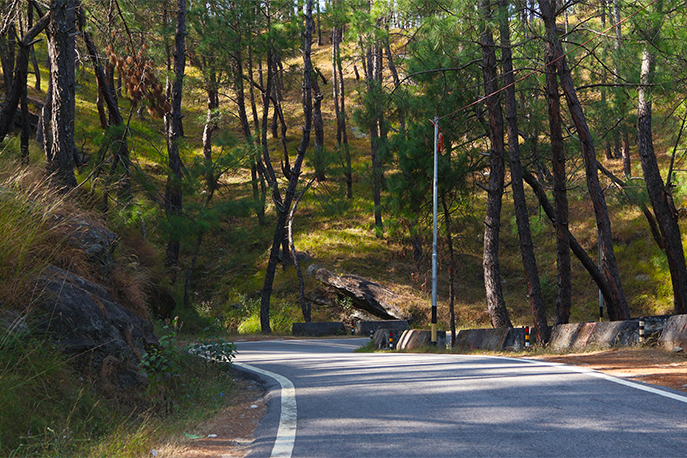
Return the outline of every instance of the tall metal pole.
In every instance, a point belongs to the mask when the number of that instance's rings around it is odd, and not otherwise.
[[[437,342],[437,223],[438,201],[438,137],[439,133],[438,122],[438,116],[434,117],[434,146],[433,169],[433,241],[432,264],[432,306],[431,329],[431,341],[434,346]]]

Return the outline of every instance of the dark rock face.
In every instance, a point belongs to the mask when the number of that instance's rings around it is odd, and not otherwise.
[[[364,310],[380,318],[390,320],[406,320],[410,318],[404,314],[396,304],[399,300],[398,296],[388,289],[376,283],[362,277],[354,275],[348,275],[338,276],[321,267],[315,272],[315,276],[318,280],[326,285],[334,288],[341,294],[352,299],[352,303],[354,307]]]
[[[104,288],[59,268],[51,267],[39,278],[37,285],[41,292],[28,320],[32,333],[37,336],[44,335],[54,342],[78,362],[89,365],[96,374],[102,374],[105,369],[116,366],[118,370],[105,370],[109,374],[115,374],[117,379],[108,382],[121,387],[140,383],[142,377],[138,371],[138,364],[145,349],[158,343],[151,324],[115,302]],[[118,360],[120,364],[113,364],[113,358]]]
[[[101,272],[107,274],[110,270],[114,262],[112,254],[118,235],[105,227],[86,220],[74,218],[69,220],[67,224],[69,232],[69,239],[72,244],[84,251],[92,265],[99,268]]]

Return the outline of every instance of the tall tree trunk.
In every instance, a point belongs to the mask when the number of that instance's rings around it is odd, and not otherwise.
[[[520,160],[519,135],[517,120],[517,107],[515,93],[515,84],[513,71],[509,24],[507,13],[507,0],[499,0],[500,20],[500,38],[502,54],[502,66],[505,90],[506,124],[508,139],[508,147],[511,176],[511,183],[522,259],[528,291],[529,300],[533,315],[535,335],[538,344],[542,345],[548,340],[547,331],[548,327],[545,309],[542,298],[538,272],[529,223],[529,219],[522,175],[522,168]]]
[[[570,113],[578,134],[584,159],[588,190],[593,204],[597,225],[599,242],[602,256],[602,268],[612,292],[613,302],[607,305],[609,317],[612,321],[629,319],[630,315],[625,294],[623,290],[614,252],[612,239],[611,226],[605,199],[599,182],[596,156],[593,139],[576,92],[555,27],[555,17],[553,11],[555,0],[551,3],[547,0],[538,0],[540,8],[545,25],[547,36],[553,45],[557,71]]]
[[[49,77],[48,82],[48,87],[46,91],[46,95],[40,115],[35,140],[40,146],[46,157],[47,157],[52,144],[51,137],[50,122],[52,115],[51,116],[52,108],[52,81]]]
[[[266,190],[265,180],[263,174],[263,170],[260,166],[261,163],[258,149],[253,148],[251,152],[250,162],[251,166],[251,185],[253,193],[253,197],[256,207],[256,213],[260,227],[265,225],[265,212]],[[252,46],[249,42],[248,47],[248,71],[250,100],[255,134],[256,138],[260,139],[260,125],[258,112],[256,103],[254,75],[253,70],[253,61]]]
[[[480,44],[482,52],[482,64],[485,93],[490,96],[486,99],[489,119],[491,147],[489,187],[486,207],[483,258],[484,279],[487,303],[487,310],[494,328],[512,327],[508,314],[502,292],[500,270],[499,253],[500,217],[505,174],[504,165],[504,157],[505,153],[504,142],[503,121],[499,95],[496,93],[498,89],[496,65],[495,46],[491,29],[487,27],[480,35]],[[485,19],[491,15],[487,1],[482,0],[479,5]]]
[[[31,63],[33,67],[33,71],[35,78],[35,90],[40,92],[41,88],[41,75],[33,43],[30,46],[30,57]],[[34,25],[34,9],[29,1],[28,10],[28,30],[32,29]]]
[[[545,74],[548,111],[554,187],[556,246],[557,272],[558,282],[555,325],[569,323],[572,300],[572,290],[568,208],[566,176],[565,152],[563,140],[559,93],[555,67],[553,63],[554,59],[554,50],[552,41],[547,39],[545,56],[546,70]]]
[[[293,219],[299,203],[302,197],[307,191],[316,178],[312,178],[303,190],[295,199],[288,216],[287,223],[288,238],[289,240],[291,251],[293,253],[294,263],[296,268],[299,287],[299,300],[303,316],[305,322],[311,322],[311,309],[310,304],[306,301],[303,275],[296,249],[293,234]]]
[[[108,76],[104,70],[94,43],[87,29],[80,1],[77,1],[78,8],[77,12],[80,31],[92,63],[99,93],[98,96],[108,111],[108,117],[103,112],[99,113],[101,125],[104,121],[105,127],[109,123],[114,126],[123,126],[123,118],[119,109],[116,93],[113,86],[108,80]],[[122,166],[120,170],[122,177],[116,180],[118,197],[124,202],[131,202],[132,196],[129,177],[130,173],[129,166],[130,160],[127,139],[127,132],[123,131],[120,138],[116,138],[110,147],[113,156],[110,176],[106,182],[103,204],[103,211],[107,212],[109,185],[117,172],[120,164]]]
[[[177,0],[177,14],[174,53],[174,80],[171,90],[170,99],[171,111],[165,115],[165,119],[168,155],[168,173],[165,194],[165,208],[168,218],[175,224],[174,219],[180,217],[182,213],[183,198],[182,187],[182,162],[180,154],[180,143],[182,136],[182,121],[181,106],[183,91],[183,82],[185,66],[186,4],[186,0]],[[167,246],[166,255],[166,265],[170,272],[173,284],[176,279],[176,271],[178,266],[181,238],[176,230],[172,230]]]
[[[343,29],[335,27],[332,32],[332,65],[334,92],[335,109],[337,124],[337,144],[339,151],[343,153],[344,159],[344,173],[346,181],[346,196],[349,200],[353,198],[352,183],[352,159],[348,144],[346,121],[345,100],[345,87],[342,68],[342,59],[340,53],[340,43],[343,37]]]
[[[11,89],[15,63],[15,52],[16,44],[15,39],[16,33],[14,24],[10,24],[7,29],[7,33],[1,36],[0,37],[0,58],[2,63],[5,91],[9,91]]]
[[[373,195],[375,228],[377,237],[383,236],[383,225],[381,207],[382,169],[381,152],[380,147],[383,141],[382,126],[383,122],[381,111],[377,106],[368,106],[368,110],[374,110],[373,120],[370,126],[370,135],[371,155],[373,182]],[[368,97],[375,93],[381,92],[381,78],[382,72],[381,49],[380,44],[376,42],[368,46],[366,59],[367,57],[366,73]]]
[[[604,298],[608,303],[612,302],[612,297],[611,290],[604,276],[595,262],[589,256],[572,234],[568,231],[568,238],[571,250],[588,272],[601,291]],[[555,226],[557,219],[556,211],[548,200],[547,193],[543,186],[537,180],[532,173],[523,169],[523,178],[532,188],[547,216]]]
[[[315,172],[315,176],[318,181],[326,181],[326,160],[324,156],[324,130],[321,106],[323,95],[322,91],[320,89],[317,77],[312,78],[313,98],[313,124],[315,135],[313,158]]]
[[[655,156],[652,133],[652,100],[651,87],[653,83],[655,70],[655,57],[653,52],[660,33],[660,18],[645,32],[649,40],[644,49],[641,67],[640,78],[637,127],[638,150],[647,189],[663,238],[673,289],[675,314],[687,313],[687,271],[677,212],[674,205],[671,188],[664,185]],[[662,15],[662,0],[653,5],[658,18]]]
[[[46,161],[46,172],[54,177],[58,185],[71,188],[77,185],[74,173],[74,155],[75,81],[75,37],[73,33],[76,28],[75,0],[53,0],[51,3],[48,50],[51,63],[51,77],[53,88],[52,118],[51,122],[53,142]]]
[[[16,54],[16,64],[13,65],[14,75],[10,75],[10,86],[7,87],[7,96],[5,101],[0,108],[0,140],[4,138],[11,130],[15,114],[19,106],[22,96],[26,89],[30,45],[37,35],[48,27],[51,15],[47,14],[41,18],[37,24],[26,33],[18,43],[18,51]]]
[[[620,144],[620,153],[622,160],[624,174],[626,178],[630,178],[632,173],[631,168],[631,161],[629,149],[629,139],[628,130],[626,127],[626,122],[621,118],[619,121],[618,129],[620,130],[620,135],[616,135]],[[614,50],[616,54],[616,62],[620,61],[620,53],[622,45],[622,36],[620,6],[620,0],[612,0],[613,11],[613,15],[615,23],[615,31]],[[628,96],[622,88],[621,88],[616,90],[616,104],[618,108],[620,118],[625,115]],[[618,82],[618,78],[620,74],[620,69],[617,65],[614,72],[614,81]]]
[[[303,134],[299,145],[282,206],[277,204],[278,217],[263,287],[262,291],[260,319],[261,323],[261,332],[266,333],[271,333],[269,316],[270,300],[279,252],[279,247],[285,239],[285,230],[289,211],[293,201],[307,147],[309,143],[312,126],[312,90],[311,77],[312,73],[311,54],[311,48],[313,28],[312,12],[313,0],[307,0],[305,15],[305,28],[303,52],[304,69],[303,74],[303,97],[304,121]],[[263,130],[266,126],[267,115],[263,113]],[[266,92],[268,98],[270,82],[268,74],[268,88]],[[263,131],[263,139],[267,133]],[[266,106],[270,100],[265,100]],[[275,181],[274,187],[278,186]]]
[[[449,252],[449,264],[448,268],[449,280],[449,316],[451,336],[451,340],[452,346],[455,341],[456,333],[455,304],[455,260],[452,233],[450,211],[446,201],[446,193],[444,192],[441,196],[442,205],[444,213],[444,219],[447,245]]]

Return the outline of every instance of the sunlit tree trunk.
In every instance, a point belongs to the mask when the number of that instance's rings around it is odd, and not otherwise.
[[[75,105],[75,36],[73,32],[76,28],[75,0],[53,0],[51,4],[50,15],[48,50],[51,64],[51,78],[53,87],[52,104],[52,117],[51,122],[53,142],[46,159],[46,167],[47,173],[53,176],[58,184],[69,188],[76,186],[76,179],[74,173],[74,156],[75,152],[74,133]]]
[[[508,148],[511,177],[511,183],[522,259],[527,286],[529,300],[533,315],[535,336],[538,344],[542,345],[548,340],[547,331],[548,327],[545,309],[542,298],[538,272],[530,228],[529,219],[522,175],[522,166],[520,160],[519,135],[517,119],[517,107],[515,93],[509,23],[507,15],[507,0],[499,0],[500,32],[500,38],[502,57],[502,67],[505,91],[506,125],[508,140]]]
[[[484,221],[484,236],[483,265],[487,307],[493,328],[512,327],[502,292],[499,256],[500,219],[505,172],[504,163],[505,148],[504,141],[503,120],[499,94],[496,93],[498,89],[496,65],[495,46],[491,29],[487,26],[480,36],[480,44],[482,52],[482,66],[485,92],[488,96],[486,102],[489,117],[490,137],[491,142],[489,187],[487,195],[486,215]],[[480,4],[480,8],[485,19],[492,15],[487,2],[483,0]]]
[[[655,71],[655,58],[654,51],[660,35],[660,19],[663,1],[659,0],[654,6],[654,12],[657,18],[650,28],[644,31],[649,40],[644,49],[641,66],[637,118],[637,130],[638,150],[647,189],[662,235],[673,287],[675,313],[687,313],[687,273],[677,211],[674,206],[671,188],[665,185],[660,173],[654,150],[652,131],[652,87]]]
[[[174,81],[172,85],[170,97],[171,111],[165,115],[165,121],[167,136],[168,162],[168,174],[165,195],[165,209],[169,218],[173,220],[182,215],[182,200],[183,196],[182,189],[182,162],[180,154],[180,143],[182,136],[182,121],[181,106],[183,91],[183,81],[185,69],[186,0],[177,0],[177,15],[174,52]],[[178,265],[181,239],[180,235],[177,231],[173,230],[167,245],[166,258],[166,266],[171,270],[172,282],[176,279],[176,270]]]
[[[623,290],[613,246],[611,227],[607,206],[599,180],[597,162],[593,139],[580,104],[555,26],[555,19],[554,12],[555,0],[550,3],[548,0],[538,0],[540,8],[545,25],[547,36],[553,45],[557,71],[559,78],[573,122],[577,130],[584,160],[588,191],[592,202],[597,223],[598,237],[602,255],[602,269],[606,277],[614,299],[608,306],[608,312],[610,320],[625,320],[630,318],[626,297]]]

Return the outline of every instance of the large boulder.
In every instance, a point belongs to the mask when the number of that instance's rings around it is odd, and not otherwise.
[[[117,378],[107,382],[122,387],[138,384],[143,380],[138,370],[138,364],[144,351],[157,343],[151,323],[137,316],[131,311],[116,303],[104,288],[67,271],[54,267],[49,267],[38,279],[37,286],[41,292],[35,302],[28,319],[29,327],[34,335],[47,337],[66,353],[78,364],[82,364],[95,374],[108,374]]]
[[[353,306],[366,311],[377,317],[388,320],[407,320],[411,317],[402,312],[397,305],[400,301],[397,295],[388,289],[379,284],[359,276],[353,275],[345,275],[339,276],[332,273],[326,269],[320,268],[315,272],[315,276],[319,281],[328,286],[336,289],[339,294],[351,298]]]

